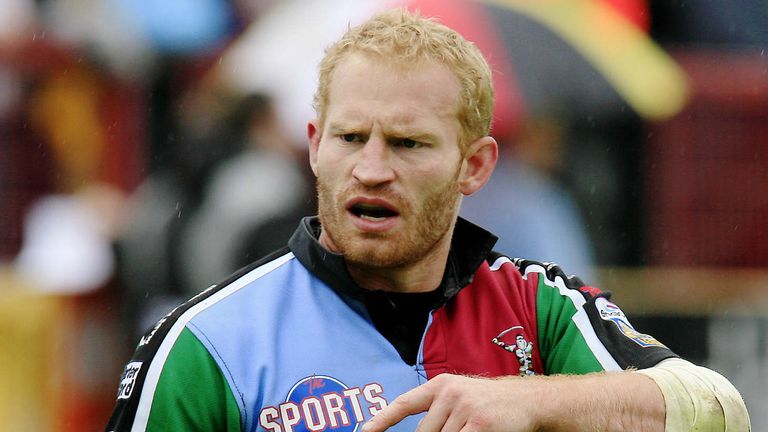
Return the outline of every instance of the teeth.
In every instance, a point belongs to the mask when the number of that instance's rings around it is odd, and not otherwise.
[[[361,214],[360,217],[360,218],[372,221],[382,221],[386,219],[385,217],[376,217],[365,214]]]

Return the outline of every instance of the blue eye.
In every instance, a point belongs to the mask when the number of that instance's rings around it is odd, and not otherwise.
[[[419,146],[419,143],[411,139],[406,138],[401,141],[400,145],[406,148],[411,149],[415,148]]]
[[[358,136],[357,134],[349,133],[350,134],[345,134],[341,135],[341,138],[346,142],[354,142],[358,140]]]

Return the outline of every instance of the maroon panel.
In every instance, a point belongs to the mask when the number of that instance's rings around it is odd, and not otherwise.
[[[514,346],[516,336],[521,335],[534,345],[531,370],[538,374],[544,373],[539,351],[535,309],[538,274],[531,273],[525,281],[511,264],[504,264],[494,275],[486,264],[476,274],[473,283],[464,288],[447,306],[435,312],[424,342],[424,367],[430,379],[441,373],[471,374],[489,376],[520,375],[519,362],[515,353],[506,349],[493,341],[495,337],[509,347]],[[509,289],[510,285],[524,287],[518,291]],[[482,296],[477,293],[478,289],[484,290]],[[503,286],[499,280],[504,280]]]

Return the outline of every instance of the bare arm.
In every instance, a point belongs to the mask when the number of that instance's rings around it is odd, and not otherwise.
[[[409,415],[428,411],[419,428],[419,432],[442,431],[564,431],[596,430],[607,431],[664,431],[665,407],[663,395],[654,381],[648,377],[634,372],[612,372],[576,376],[522,377],[507,377],[492,379],[443,374],[400,396],[364,426],[363,432],[384,431]]]

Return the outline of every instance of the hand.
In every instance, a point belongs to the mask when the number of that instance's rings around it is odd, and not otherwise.
[[[426,415],[419,425],[417,432],[488,431],[519,432],[537,430],[535,411],[536,406],[540,401],[531,393],[529,384],[534,384],[537,380],[533,378],[508,377],[497,379],[489,379],[446,374],[441,374],[424,384],[401,395],[364,425],[362,432],[382,432],[398,423],[407,416],[427,411]]]
[[[362,432],[383,432],[410,415],[427,412],[417,428],[417,432],[470,432],[477,431],[522,432],[541,430],[564,431],[598,430],[605,431],[663,431],[665,427],[665,401],[660,389],[652,379],[642,374],[625,371],[593,374],[519,377],[513,376],[490,379],[446,374],[440,375],[420,386],[401,395],[364,425]]]

